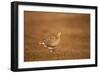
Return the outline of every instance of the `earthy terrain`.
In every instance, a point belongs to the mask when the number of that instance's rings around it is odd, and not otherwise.
[[[59,13],[41,12],[37,12],[25,11],[24,14],[24,46],[24,61],[39,61],[54,60],[58,60],[79,59],[85,59],[90,58],[90,15],[88,14],[83,14],[67,13]],[[39,44],[44,38],[50,34],[54,33],[58,33],[56,32],[62,32],[61,38],[61,42],[59,44],[56,48],[56,50],[52,53],[50,53],[48,49],[42,45]]]

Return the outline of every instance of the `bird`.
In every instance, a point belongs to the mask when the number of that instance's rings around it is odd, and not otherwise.
[[[43,38],[45,39],[41,42],[39,43],[45,46],[43,47],[48,47],[46,48],[50,51],[48,52],[52,52],[51,53],[55,51],[55,49],[60,42],[61,40],[61,34],[63,33],[60,32],[58,32],[54,35],[47,36],[46,38]]]

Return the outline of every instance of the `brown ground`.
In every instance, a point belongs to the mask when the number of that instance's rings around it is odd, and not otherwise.
[[[26,11],[24,12],[25,20],[24,18],[25,23],[24,36],[24,61],[35,61],[52,60],[59,60],[76,59],[83,59],[90,58],[90,26],[90,15],[88,14],[82,14],[66,13],[58,13],[42,12],[36,12]],[[60,31],[61,32],[62,32],[61,38],[61,42],[60,43],[56,48],[55,52],[51,53],[50,54],[49,50],[42,45],[39,44],[39,42],[41,42],[44,37],[52,33],[56,33]]]

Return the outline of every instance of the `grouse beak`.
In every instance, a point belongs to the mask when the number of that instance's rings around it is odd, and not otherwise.
[[[61,32],[57,32],[59,33],[56,35],[61,36]]]

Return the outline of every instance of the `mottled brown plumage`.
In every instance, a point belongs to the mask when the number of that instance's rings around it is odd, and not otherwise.
[[[61,37],[61,32],[58,32],[57,34],[46,37],[40,44],[43,44],[45,48],[46,46],[48,48],[50,52],[53,52],[54,51],[56,46],[60,43]]]

